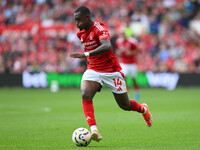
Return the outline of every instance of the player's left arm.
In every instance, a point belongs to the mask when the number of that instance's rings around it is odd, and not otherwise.
[[[101,44],[100,46],[99,46],[95,49],[89,52],[88,51],[89,56],[92,56],[101,54],[111,51],[112,46],[111,45],[110,36],[108,30],[106,29],[107,28],[101,25],[97,25],[97,29],[95,33],[99,40]]]
[[[95,49],[89,52],[89,56],[97,55],[105,53],[111,51],[111,44],[110,39],[103,39],[99,42],[101,42],[101,45]],[[86,57],[85,53],[81,53],[77,52],[76,53],[72,53],[68,55],[71,57],[76,58],[82,58]]]
[[[99,42],[101,42],[101,45],[95,49],[89,52],[89,54],[90,56],[102,54],[107,52],[111,51],[111,44],[110,39],[103,39]]]
[[[75,53],[69,54],[70,57],[77,58],[83,58],[85,57],[97,55],[105,53],[111,51],[111,46],[112,48],[111,43],[109,33],[107,30],[107,29],[100,25],[97,25],[97,31],[96,29],[95,34],[98,38],[101,44],[95,49],[88,52],[82,53]]]

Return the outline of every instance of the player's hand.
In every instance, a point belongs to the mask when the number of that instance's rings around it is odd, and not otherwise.
[[[78,52],[74,53],[70,53],[69,56],[73,58],[82,58],[86,57],[84,53],[81,53]]]

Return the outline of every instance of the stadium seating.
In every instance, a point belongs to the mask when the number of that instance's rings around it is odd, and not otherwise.
[[[72,59],[67,56],[69,52],[82,49],[79,41],[76,36],[77,29],[73,21],[73,13],[76,8],[81,5],[85,5],[92,9],[92,15],[96,20],[105,22],[109,29],[114,52],[115,50],[115,42],[119,35],[120,30],[126,30],[127,35],[137,38],[139,42],[139,46],[143,51],[138,57],[138,67],[141,72],[149,71],[158,72],[200,73],[200,32],[198,24],[200,24],[200,12],[194,10],[200,6],[196,1],[187,2],[183,0],[173,0],[169,1],[165,0],[145,1],[137,0],[133,1],[125,0],[103,0],[105,2],[92,0],[82,0],[78,1],[66,0],[4,0],[0,4],[0,73],[10,72],[11,73],[21,73],[25,70],[32,72],[38,72],[43,71],[48,72],[71,73],[82,73],[86,67],[86,59]]]

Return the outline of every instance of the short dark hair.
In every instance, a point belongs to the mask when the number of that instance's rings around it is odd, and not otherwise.
[[[89,14],[90,16],[90,12],[91,13],[89,8],[85,6],[79,6],[75,11],[75,13],[80,12],[82,14]]]

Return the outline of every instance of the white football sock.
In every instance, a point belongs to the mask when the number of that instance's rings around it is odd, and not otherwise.
[[[144,112],[141,114],[146,114],[147,109],[148,108],[144,107]]]
[[[98,130],[96,125],[91,125],[93,126],[90,126],[91,131],[95,130],[99,131]]]

